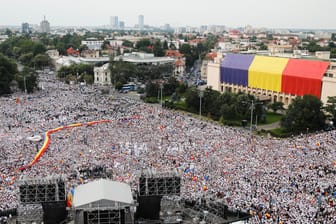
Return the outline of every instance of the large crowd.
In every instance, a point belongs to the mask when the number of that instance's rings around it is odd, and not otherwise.
[[[80,175],[79,170],[97,167],[103,165],[105,169],[112,171],[112,180],[130,183],[131,188],[136,190],[139,177],[144,169],[153,169],[161,172],[177,170],[182,177],[181,196],[187,198],[211,197],[220,199],[231,208],[250,212],[253,217],[249,222],[280,223],[336,223],[335,199],[336,195],[336,140],[335,131],[301,135],[286,139],[277,139],[270,137],[252,136],[248,130],[223,126],[197,118],[185,113],[164,109],[156,105],[146,104],[134,98],[121,94],[103,95],[93,87],[85,87],[84,91],[75,86],[68,85],[51,80],[44,80],[44,90],[26,96],[18,94],[0,98],[0,172],[0,211],[17,207],[19,203],[17,181],[24,178],[41,178],[55,174],[67,175],[67,190],[91,180]],[[43,142],[28,141],[29,137],[43,134],[48,130],[64,125],[105,119],[112,120],[108,123],[78,127],[57,132],[51,135],[51,142],[47,151],[34,166],[23,171],[18,170],[32,161]]]

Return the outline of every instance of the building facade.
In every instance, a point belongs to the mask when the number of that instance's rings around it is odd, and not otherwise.
[[[104,42],[103,40],[99,40],[95,38],[88,38],[87,40],[81,41],[81,45],[85,45],[91,50],[100,50]]]
[[[94,84],[101,85],[111,85],[111,73],[109,67],[109,63],[107,63],[100,67],[94,67]]]
[[[183,54],[176,50],[167,50],[165,56],[168,57],[175,59],[173,75],[176,77],[181,77],[184,75],[186,68],[186,59]]]
[[[40,26],[40,31],[43,33],[49,33],[50,31],[50,23],[46,20],[45,16],[43,21],[41,21]]]
[[[27,34],[31,33],[32,31],[32,29],[28,23],[22,23],[21,30],[22,33]]]
[[[286,107],[298,96],[302,96],[306,94],[313,95],[322,100],[326,104],[328,96],[336,96],[336,67],[335,62],[313,60],[294,59],[253,55],[228,54],[221,62],[212,62],[208,63],[207,75],[207,85],[220,92],[230,92],[237,93],[241,92],[253,95],[260,99],[272,102],[283,102]]]
[[[116,29],[119,28],[119,23],[118,16],[111,16],[110,19],[110,25],[112,29]]]
[[[139,30],[144,30],[144,15],[139,15],[138,18],[138,22]]]
[[[148,64],[157,65],[171,63],[172,65],[175,61],[175,59],[170,57],[155,57],[154,54],[138,52],[133,52],[131,53],[125,53],[124,55],[116,56],[114,59],[114,61],[118,61],[122,60],[123,61],[132,63],[137,64]]]
[[[322,102],[327,102],[329,96],[336,96],[336,61],[331,61],[330,65],[329,65],[328,69],[324,75],[322,83],[322,93],[321,98]]]

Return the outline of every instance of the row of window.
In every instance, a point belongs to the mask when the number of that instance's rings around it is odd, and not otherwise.
[[[258,89],[248,89],[244,88],[242,89],[237,87],[233,87],[221,85],[221,92],[230,92],[236,93],[241,92],[248,94],[255,95],[262,95],[267,97],[268,96],[272,102],[278,102],[276,101],[282,102],[286,105],[289,105],[291,102],[296,96],[294,95],[288,95],[282,96],[284,95],[278,95],[282,93],[274,93],[269,91]],[[272,100],[272,96],[273,94],[273,98]]]

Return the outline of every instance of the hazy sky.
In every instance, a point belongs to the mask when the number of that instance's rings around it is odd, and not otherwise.
[[[138,15],[143,14],[145,18],[145,24],[159,26],[169,23],[172,26],[190,26],[209,25],[213,24],[233,27],[244,26],[249,24],[255,27],[280,28],[307,28],[336,29],[336,0],[207,0],[167,0],[163,1],[159,0],[48,0],[1,0],[0,7],[1,11],[0,16],[0,25],[19,25],[23,22],[27,22],[31,24],[39,24],[45,15],[51,26],[64,25],[81,25],[88,26],[105,25],[109,24],[110,16],[118,16],[120,21],[124,21],[126,26],[132,26],[138,22]]]

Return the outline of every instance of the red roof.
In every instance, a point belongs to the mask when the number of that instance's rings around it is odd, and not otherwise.
[[[184,56],[184,55],[179,52],[180,51],[174,50],[167,50],[165,54],[167,57],[173,57],[180,58]]]
[[[206,56],[206,59],[210,60],[214,60],[217,56],[217,52],[210,52],[212,53],[208,53]]]
[[[71,47],[66,50],[67,51],[67,55],[72,55],[79,56],[80,54],[80,52],[79,51],[74,49]]]
[[[194,40],[189,40],[189,44],[192,45],[198,45],[196,44],[200,43],[204,42],[204,39],[192,39]]]
[[[229,34],[234,35],[239,35],[242,33],[238,30],[231,30],[230,29]]]
[[[183,61],[179,59],[180,60],[176,60],[175,62],[175,66],[179,67],[180,66],[184,66],[184,62]]]

